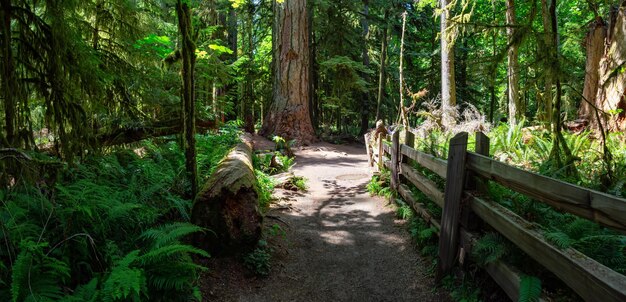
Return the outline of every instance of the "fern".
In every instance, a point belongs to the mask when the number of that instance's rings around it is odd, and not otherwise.
[[[158,249],[167,245],[174,243],[178,243],[181,238],[187,235],[194,233],[203,231],[204,229],[198,226],[188,223],[177,222],[168,224],[155,228],[146,231],[139,237],[150,242],[150,246],[154,249]]]
[[[570,247],[573,243],[573,241],[568,235],[564,233],[559,231],[554,231],[556,232],[549,232],[544,234],[545,239],[560,249],[565,249]]]
[[[488,263],[492,263],[499,260],[509,253],[510,249],[504,238],[500,235],[496,233],[487,233],[481,238],[477,242],[472,251],[473,256],[477,259],[477,262],[483,265]]]
[[[519,297],[518,302],[534,302],[539,300],[542,290],[541,285],[541,281],[537,277],[531,276],[525,276],[527,275],[521,277],[520,282]]]
[[[128,254],[116,264],[108,277],[104,283],[102,291],[103,297],[103,301],[130,300],[139,301],[143,295],[141,294],[147,291],[146,280],[144,273],[141,269],[130,267],[139,257],[140,250],[134,250]]]

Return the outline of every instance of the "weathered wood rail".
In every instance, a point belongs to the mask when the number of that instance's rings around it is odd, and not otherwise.
[[[468,134],[464,133],[457,134],[450,142],[448,160],[443,160],[414,149],[414,135],[406,130],[402,144],[399,140],[400,132],[394,132],[390,137],[382,135],[375,140],[377,147],[375,150],[367,134],[366,141],[371,166],[384,167],[391,171],[391,186],[419,215],[438,230],[439,240],[439,256],[438,279],[446,274],[458,263],[462,264],[468,256],[475,242],[477,221],[482,220],[517,246],[528,255],[555,275],[586,301],[626,301],[626,276],[616,272],[572,248],[560,249],[549,243],[535,225],[497,203],[487,199],[485,185],[489,181],[494,181],[508,188],[549,205],[560,211],[594,221],[605,227],[626,233],[626,200],[523,170],[489,158],[489,140],[483,133],[476,133],[476,152],[467,151]],[[520,285],[520,272],[502,261],[486,265],[486,270],[512,300],[518,301]],[[444,211],[439,221],[424,205],[416,200],[406,183],[411,183]],[[446,180],[445,188],[442,193],[436,183],[423,176],[413,165],[419,165]]]

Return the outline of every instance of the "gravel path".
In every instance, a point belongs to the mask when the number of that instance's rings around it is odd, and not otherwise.
[[[276,254],[273,260],[271,276],[264,278],[246,276],[245,270],[233,259],[213,259],[208,265],[213,269],[203,280],[204,297],[210,301],[440,301],[449,301],[448,295],[434,288],[432,279],[427,272],[430,262],[421,258],[412,246],[407,232],[402,222],[395,220],[394,211],[384,199],[368,196],[366,185],[371,176],[364,149],[360,146],[341,146],[319,143],[296,152],[297,163],[292,172],[308,179],[309,191],[304,193],[277,192],[282,201],[269,214],[287,223],[285,237],[272,241]],[[285,224],[277,219],[267,219],[266,224]]]

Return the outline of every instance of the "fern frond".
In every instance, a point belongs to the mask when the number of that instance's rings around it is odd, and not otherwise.
[[[166,262],[171,259],[169,257],[180,255],[194,254],[205,257],[209,257],[209,255],[206,251],[193,247],[189,245],[177,244],[172,244],[157,248],[153,249],[141,256],[139,260],[142,265],[147,265],[162,262]]]
[[[138,259],[140,250],[134,250],[128,254],[115,265],[115,266],[104,283],[102,291],[104,301],[113,301],[121,299],[128,300],[138,300],[142,293],[146,291],[146,279],[143,270],[136,268],[131,268],[130,265]]]
[[[158,249],[164,246],[172,243],[176,243],[183,237],[190,234],[204,231],[204,229],[196,225],[188,223],[177,222],[168,224],[155,228],[150,229],[144,232],[140,237],[145,240],[150,241],[152,248]]]
[[[566,234],[562,232],[558,231],[554,232],[549,232],[544,234],[545,239],[560,249],[565,249],[569,247],[573,244],[574,241]]]
[[[509,247],[504,238],[500,235],[496,233],[487,233],[481,238],[477,241],[472,251],[472,253],[476,258],[480,264],[485,264],[494,262],[500,259],[509,253]]]
[[[535,302],[539,300],[542,291],[541,284],[541,280],[536,277],[532,276],[522,276],[520,282],[519,298],[518,301],[521,302]]]

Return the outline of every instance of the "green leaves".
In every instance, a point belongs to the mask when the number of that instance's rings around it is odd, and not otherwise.
[[[147,291],[146,280],[143,270],[136,268],[132,268],[131,264],[139,258],[140,250],[134,250],[128,254],[115,265],[109,276],[104,283],[102,291],[105,301],[125,300],[140,301],[143,293]]]
[[[518,302],[534,302],[539,300],[541,293],[541,280],[533,276],[525,276],[527,275],[521,277],[520,284],[519,297]]]
[[[473,256],[477,259],[479,263],[483,265],[485,264],[492,263],[499,260],[509,253],[509,247],[504,238],[498,233],[487,233],[481,238],[477,241],[472,251]]]

